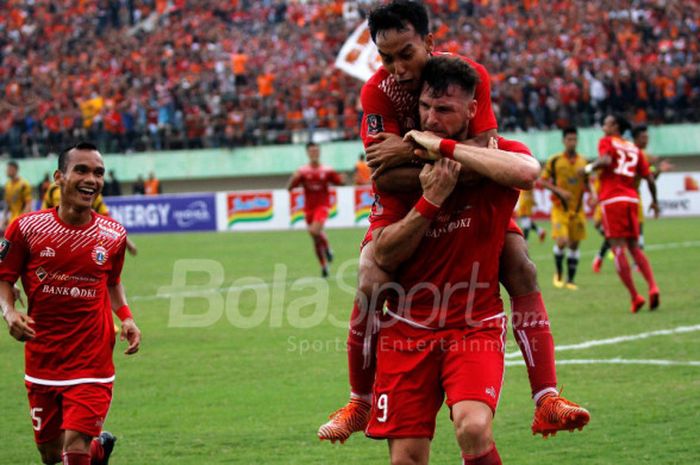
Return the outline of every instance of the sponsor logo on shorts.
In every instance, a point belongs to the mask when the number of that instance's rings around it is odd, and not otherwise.
[[[92,258],[96,264],[101,265],[105,264],[106,262],[108,257],[108,253],[106,249],[101,246],[97,246],[93,249],[92,254]]]
[[[56,254],[55,250],[50,247],[47,247],[40,252],[40,257],[49,258],[55,257]]]
[[[485,393],[491,397],[495,399],[496,397],[496,391],[494,387],[492,386],[485,389]]]
[[[77,287],[65,287],[59,286],[43,285],[41,289],[43,293],[62,296],[69,296],[73,298],[79,298],[84,299],[95,298],[97,293],[96,289],[84,289]]]

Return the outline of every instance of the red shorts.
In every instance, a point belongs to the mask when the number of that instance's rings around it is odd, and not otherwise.
[[[305,217],[306,223],[310,225],[311,224],[316,222],[319,223],[324,224],[328,218],[329,214],[329,207],[318,207],[305,211]]]
[[[55,440],[65,430],[71,430],[95,437],[99,435],[110,406],[112,397],[112,383],[91,383],[68,386],[49,386],[32,383],[25,381],[28,395],[36,443],[41,444]]]
[[[639,236],[639,226],[638,215],[639,207],[638,203],[624,201],[620,201],[606,204],[601,202],[602,220],[606,238],[628,238],[637,239]]]
[[[509,224],[507,228],[507,233],[515,233],[520,235],[524,237],[524,235],[521,229],[513,217],[511,217],[510,220]]]
[[[377,351],[377,367],[373,396],[373,404],[369,424],[366,430],[367,436],[374,438],[433,438],[436,416],[444,400],[450,408],[458,402],[467,400],[483,402],[495,412],[503,383],[506,316],[485,322],[481,328],[449,329],[435,331],[415,328],[405,323],[393,321],[391,325],[380,330]]]

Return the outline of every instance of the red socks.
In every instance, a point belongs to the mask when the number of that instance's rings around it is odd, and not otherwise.
[[[649,286],[650,292],[657,289],[657,284],[656,284],[651,266],[646,256],[640,247],[631,248],[630,251],[635,261],[638,266],[640,271],[647,282]]]
[[[315,252],[320,263],[322,267],[326,267],[327,264],[326,249],[323,244],[324,243],[322,239],[317,239],[313,238],[314,244]]]
[[[90,459],[90,454],[81,452],[68,451],[63,453],[63,465],[90,465],[91,457]]]
[[[490,450],[483,454],[477,456],[473,455],[462,454],[463,461],[462,462],[463,465],[502,465],[502,462],[497,450],[495,444],[493,444]]]
[[[549,320],[540,291],[529,294],[511,298],[513,332],[525,360],[533,397],[536,403],[540,396],[551,391],[555,392],[557,384],[553,338],[551,333]]]
[[[371,395],[373,388],[376,360],[375,352],[378,334],[378,328],[374,325],[378,324],[376,315],[372,315],[372,325],[368,327],[369,319],[367,312],[361,310],[356,300],[354,304],[351,317],[347,343],[349,376],[352,393],[359,395]]]
[[[632,300],[638,295],[633,279],[630,266],[625,253],[625,246],[616,246],[612,248],[615,258],[616,269],[621,280],[630,293]],[[645,261],[648,267],[648,261]],[[642,266],[640,263],[640,270]]]
[[[97,439],[93,439],[91,443],[90,448],[91,464],[96,465],[101,464],[104,457],[104,450],[101,442]]]

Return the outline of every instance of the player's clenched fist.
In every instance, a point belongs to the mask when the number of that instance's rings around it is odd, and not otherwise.
[[[404,137],[404,141],[413,143],[418,147],[414,150],[414,154],[418,157],[429,160],[438,160],[442,158],[440,151],[440,143],[442,138],[429,131],[410,130]]]
[[[461,165],[453,160],[445,159],[440,159],[433,165],[428,164],[424,166],[419,176],[424,196],[428,200],[436,205],[441,205],[450,194],[454,188],[458,179]]]

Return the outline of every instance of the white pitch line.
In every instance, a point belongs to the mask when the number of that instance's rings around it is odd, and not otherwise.
[[[584,365],[601,364],[624,365],[640,365],[663,366],[681,366],[700,367],[700,361],[680,361],[670,360],[648,359],[633,359],[611,358],[609,359],[581,359],[559,360],[555,361],[557,365]],[[505,366],[524,366],[525,364],[524,360],[510,360],[505,362]]]
[[[659,336],[666,336],[676,334],[683,334],[698,331],[700,331],[700,325],[692,326],[681,326],[673,329],[659,330],[631,335],[621,336],[605,339],[595,340],[591,340],[580,343],[568,345],[559,345],[554,348],[556,352],[564,351],[586,349],[598,346],[618,344],[624,342],[639,340]],[[506,359],[521,357],[521,351],[513,351],[505,355]]]
[[[647,251],[653,251],[673,249],[690,248],[695,248],[700,247],[700,241],[685,241],[681,242],[675,242],[651,244],[645,245],[644,250]],[[589,250],[580,252],[582,256],[592,256],[598,253],[597,250]],[[552,258],[551,254],[546,255],[541,255],[530,257],[535,260],[542,260]]]

